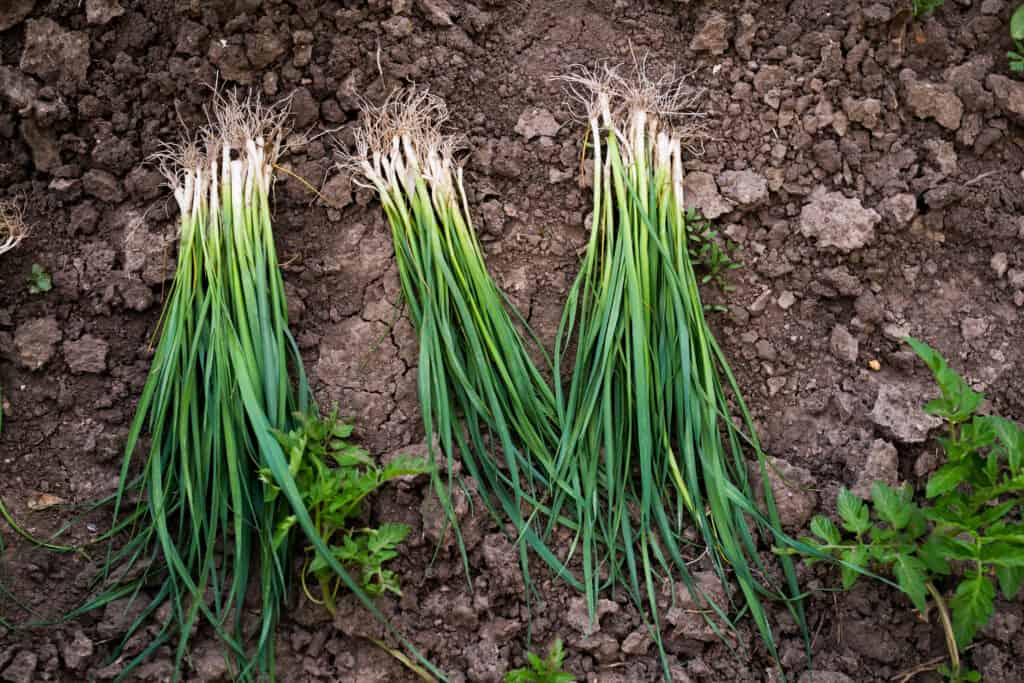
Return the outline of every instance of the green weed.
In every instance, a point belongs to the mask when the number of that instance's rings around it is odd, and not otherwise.
[[[398,555],[396,548],[410,532],[407,525],[386,523],[376,528],[368,527],[352,528],[352,523],[365,514],[364,503],[366,498],[384,484],[401,476],[427,473],[431,470],[424,460],[400,456],[383,467],[378,467],[365,450],[349,442],[353,427],[339,420],[336,409],[326,417],[296,414],[297,427],[289,432],[274,431],[288,460],[290,472],[297,486],[303,503],[311,516],[316,531],[335,559],[359,578],[361,588],[370,596],[378,596],[386,592],[401,595],[397,574],[383,565]],[[310,546],[302,569],[302,584],[311,600],[320,602],[309,593],[307,578],[310,574],[315,577],[321,589],[322,602],[333,613],[341,582],[326,560]],[[275,549],[285,542],[297,520],[295,515],[289,514],[280,519],[275,528],[274,539]],[[269,470],[261,470],[260,475],[266,488],[265,501],[273,502],[280,493]]]
[[[802,539],[816,549],[841,561],[841,585],[847,590],[867,571],[891,576],[921,614],[927,616],[929,595],[935,602],[946,636],[952,664],[939,669],[954,681],[980,681],[979,673],[961,668],[959,656],[993,615],[997,584],[1005,600],[1015,599],[1024,583],[1024,440],[1024,428],[1006,418],[977,414],[984,397],[969,386],[933,348],[912,338],[906,341],[932,371],[943,395],[925,405],[925,412],[945,419],[948,431],[939,441],[947,460],[927,481],[922,501],[907,485],[897,490],[880,481],[873,485],[870,504],[843,488],[837,499],[838,526],[825,515],[813,518],[810,529],[815,538]]]
[[[52,276],[40,265],[36,263],[31,266],[31,273],[29,281],[29,292],[32,294],[38,294],[47,292],[52,289]]]
[[[565,653],[561,639],[557,639],[550,649],[546,658],[542,660],[539,656],[531,652],[525,653],[529,667],[509,671],[505,677],[505,683],[572,683],[576,680],[573,675],[562,670],[565,657]]]
[[[944,4],[945,0],[913,0],[912,7],[913,16],[916,18],[924,17],[930,14]]]

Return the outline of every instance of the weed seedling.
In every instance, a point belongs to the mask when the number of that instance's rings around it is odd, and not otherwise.
[[[914,18],[922,18],[930,14],[944,4],[945,0],[913,0],[912,7],[912,11]]]
[[[563,663],[566,655],[561,639],[556,639],[549,651],[547,657],[542,660],[538,655],[527,651],[526,656],[529,667],[509,671],[505,677],[505,683],[574,683],[575,679],[573,675],[562,670]]]
[[[810,524],[814,539],[804,539],[811,546],[842,561],[842,588],[850,589],[864,571],[872,571],[891,576],[921,615],[928,616],[930,595],[946,636],[951,662],[938,670],[953,681],[979,681],[980,673],[962,668],[959,656],[993,615],[997,586],[1006,600],[1014,600],[1024,583],[1024,433],[1021,426],[1005,418],[977,414],[983,399],[930,347],[912,338],[906,341],[933,372],[942,396],[926,404],[925,412],[945,419],[948,431],[939,441],[947,460],[927,481],[922,501],[907,485],[897,490],[880,481],[873,485],[870,504],[843,488],[836,501],[840,527],[826,516],[816,516]]]
[[[686,210],[685,218],[690,256],[694,263],[702,266],[704,273],[701,277],[701,284],[714,283],[724,292],[732,292],[735,288],[727,283],[725,276],[729,271],[740,268],[741,264],[732,258],[737,245],[729,240],[722,240],[719,233],[710,221],[702,217],[696,209],[690,208]]]
[[[318,533],[337,561],[351,569],[368,595],[378,596],[386,592],[401,595],[397,574],[383,565],[398,556],[397,547],[409,533],[409,526],[401,524],[383,524],[378,527],[352,527],[352,523],[364,514],[364,500],[385,483],[402,476],[427,473],[431,470],[425,461],[401,456],[379,468],[363,449],[349,442],[353,427],[339,420],[336,409],[326,417],[296,414],[300,426],[287,433],[277,431],[276,435],[289,461],[289,468]],[[312,601],[324,604],[333,614],[340,582],[326,560],[309,547],[302,571],[302,586]],[[275,547],[284,542],[296,520],[292,514],[280,520],[274,534]],[[267,499],[272,501],[279,493],[269,472],[262,472],[261,477],[268,488]],[[309,593],[307,577],[315,577],[321,589],[322,599],[318,600]]]
[[[1010,35],[1014,42],[1015,49],[1007,53],[1010,70],[1015,73],[1024,73],[1024,4],[1020,4],[1014,12],[1011,18],[1010,27]]]
[[[32,294],[38,294],[47,292],[52,289],[52,277],[40,264],[36,263],[32,265],[29,283],[29,292]]]

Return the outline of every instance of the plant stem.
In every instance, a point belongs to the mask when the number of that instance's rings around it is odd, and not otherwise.
[[[945,637],[947,648],[949,653],[954,676],[958,676],[960,671],[960,662],[959,653],[948,609],[942,596],[933,583],[929,581],[925,584],[934,599],[938,610]]]

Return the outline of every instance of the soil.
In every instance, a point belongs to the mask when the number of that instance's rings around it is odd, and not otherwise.
[[[451,130],[464,135],[470,201],[494,277],[550,344],[584,237],[589,194],[577,184],[581,137],[555,76],[572,66],[648,52],[653,67],[675,66],[703,87],[709,141],[688,163],[688,195],[739,247],[744,267],[732,274],[729,298],[709,288],[705,296],[728,307],[713,322],[786,484],[777,483],[784,522],[797,533],[815,512],[830,513],[840,485],[864,488],[874,479],[919,484],[938,463],[932,424],[918,410],[932,383],[898,339],[909,332],[941,350],[1003,416],[1024,420],[1024,219],[1023,83],[1012,79],[1006,61],[1011,4],[1006,0],[949,0],[932,17],[907,24],[909,0],[564,0],[324,0],[16,0],[0,4],[0,197],[22,197],[33,233],[0,263],[0,377],[6,414],[0,448],[0,496],[31,532],[48,533],[76,516],[52,502],[85,503],[114,490],[125,433],[149,366],[149,344],[173,270],[175,209],[146,157],[202,119],[212,83],[250,88],[270,99],[291,97],[296,138],[284,166],[323,189],[320,199],[284,174],[275,192],[275,226],[297,335],[321,403],[337,402],[377,457],[422,449],[423,433],[416,397],[416,339],[401,310],[389,235],[375,199],[334,169],[334,143],[350,144],[362,96],[376,102],[397,86],[414,82],[445,98],[452,113]],[[471,569],[468,579],[450,542],[434,556],[441,515],[422,480],[391,487],[375,503],[374,516],[415,527],[398,563],[405,595],[380,602],[399,628],[456,681],[496,681],[522,661],[527,643],[540,650],[560,635],[567,643],[567,668],[585,681],[660,681],[660,670],[636,611],[619,595],[602,604],[600,627],[589,633],[582,598],[541,572],[534,600],[526,604],[515,549],[489,518],[462,500]],[[801,569],[813,642],[808,662],[797,630],[780,606],[773,612],[787,679],[803,683],[882,681],[944,655],[942,631],[916,617],[901,594],[868,581],[843,595],[833,569]],[[279,631],[281,681],[397,681],[417,679],[367,638],[378,630],[360,609],[344,602],[336,619],[299,597]],[[52,628],[0,633],[0,681],[107,681],[121,670],[105,656],[127,617],[121,605]],[[56,617],[83,599],[93,562],[33,548],[2,527],[4,581],[35,616]],[[665,636],[677,681],[781,681],[747,624],[744,651],[733,654],[685,610],[672,617]],[[990,682],[1024,680],[1024,603],[1003,603],[968,657]],[[226,680],[213,639],[200,632],[188,676],[193,681]],[[76,520],[70,538],[82,543],[103,532],[110,519],[101,509]],[[166,680],[172,656],[165,648],[136,673],[140,680]],[[27,282],[34,262],[53,274],[53,291],[30,295]],[[7,600],[0,614],[23,622],[29,613]],[[925,671],[915,681],[941,680]]]

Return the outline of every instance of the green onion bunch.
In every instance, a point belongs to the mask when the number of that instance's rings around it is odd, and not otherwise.
[[[398,92],[379,108],[366,107],[363,126],[357,134],[356,154],[346,161],[364,185],[377,192],[391,228],[402,292],[419,339],[418,388],[428,442],[436,442],[445,460],[434,476],[437,493],[451,516],[457,461],[470,474],[491,511],[511,520],[522,536],[521,559],[528,576],[526,548],[530,547],[552,565],[560,565],[534,528],[529,518],[551,486],[550,471],[560,435],[554,393],[529,354],[524,326],[486,271],[483,253],[469,218],[461,168],[454,160],[455,141],[439,131],[448,114],[441,100],[423,91]]]
[[[549,368],[537,368],[527,350],[537,340],[491,279],[469,217],[461,169],[453,159],[453,143],[438,130],[448,114],[442,102],[422,92],[401,92],[378,108],[367,108],[350,167],[378,194],[391,229],[403,295],[419,339],[419,394],[428,441],[436,441],[448,467],[434,482],[453,522],[451,498],[460,462],[497,520],[514,525],[527,586],[531,586],[526,551],[533,550],[565,580],[585,592],[592,619],[601,592],[623,588],[647,616],[652,635],[661,649],[659,604],[664,582],[678,576],[704,607],[714,629],[734,628],[736,616],[749,612],[773,656],[777,653],[762,599],[784,599],[802,625],[792,562],[781,559],[786,589],[773,586],[758,547],[759,530],[768,541],[782,535],[752,420],[724,356],[705,319],[688,238],[681,177],[686,125],[676,133],[670,128],[694,94],[674,81],[651,82],[640,69],[634,83],[608,70],[569,76],[570,89],[585,100],[593,162],[593,224],[581,267],[566,304]],[[707,563],[723,581],[736,581],[742,597],[718,605],[702,594],[689,569],[697,560]],[[747,453],[753,454],[763,477],[766,511],[759,510],[749,478]],[[571,559],[578,558],[582,571],[569,571]]]
[[[749,612],[773,656],[777,654],[762,598],[794,599],[798,594],[792,562],[781,560],[790,596],[772,586],[758,551],[758,529],[770,542],[782,533],[752,420],[725,357],[706,320],[691,253],[683,194],[683,149],[694,121],[686,112],[697,95],[676,80],[651,81],[640,69],[633,79],[624,79],[612,68],[595,73],[581,72],[567,77],[571,91],[586,104],[593,169],[593,223],[583,261],[565,307],[555,350],[556,370],[571,369],[567,386],[556,385],[562,434],[554,472],[553,508],[573,510],[582,548],[583,574],[592,613],[600,589],[622,584],[637,603],[647,603],[652,629],[657,635],[659,578],[676,574],[706,608],[712,628],[733,627],[733,615]],[[743,598],[736,604],[716,604],[693,582],[689,565],[701,558],[701,548],[707,548],[707,562],[722,581],[734,580]],[[753,454],[761,471],[767,511],[759,512],[749,478],[746,451]],[[567,352],[571,340],[577,341],[574,354]],[[798,607],[792,606],[794,616],[803,623]]]
[[[175,680],[180,676],[195,626],[204,621],[217,633],[235,681],[274,679],[274,632],[289,591],[293,552],[303,550],[295,537],[299,529],[325,562],[377,617],[382,616],[328,550],[311,521],[277,436],[300,425],[299,416],[318,414],[289,325],[284,289],[275,249],[269,201],[274,167],[284,138],[286,110],[231,96],[219,100],[210,124],[195,139],[161,154],[160,161],[180,210],[179,251],[175,276],[163,314],[151,368],[130,430],[114,502],[114,521],[98,594],[68,618],[126,598],[143,604],[113,655],[118,657],[138,630],[156,620],[156,636],[123,667],[122,677],[164,644],[174,646]]]

